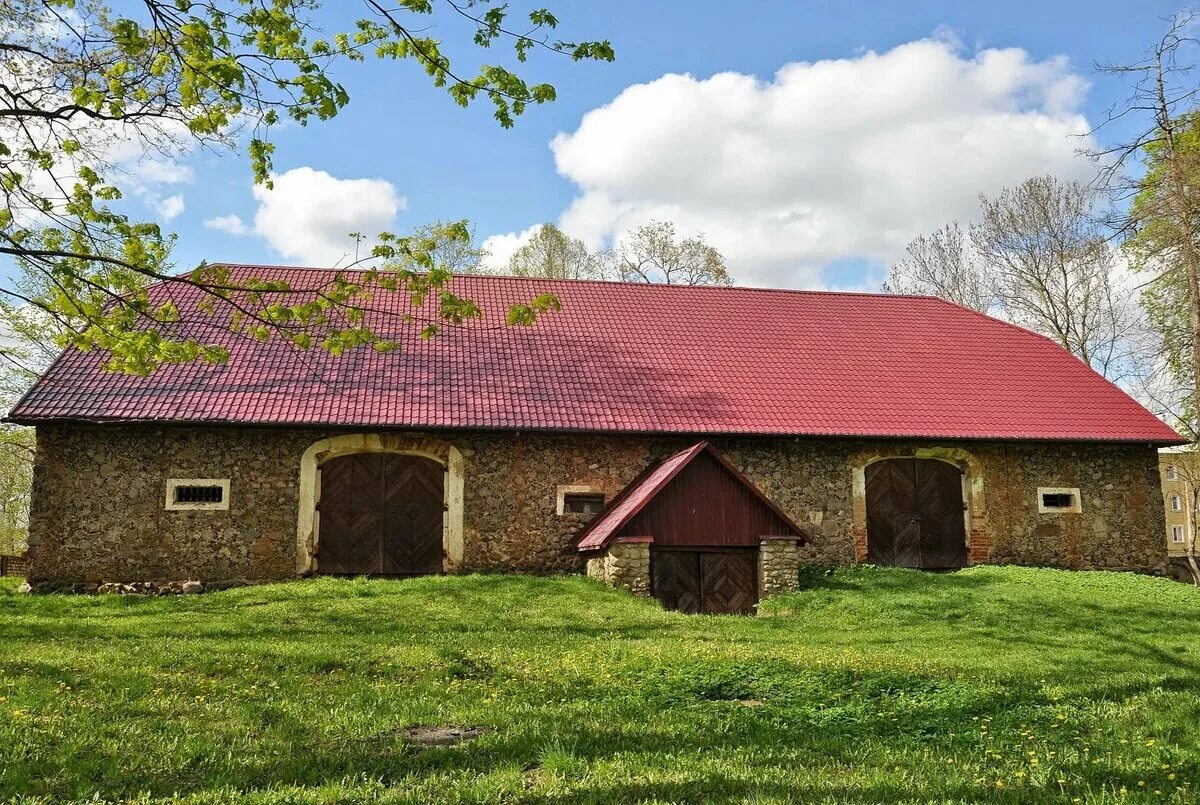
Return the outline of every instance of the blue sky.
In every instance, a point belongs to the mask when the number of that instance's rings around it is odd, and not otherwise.
[[[437,218],[469,218],[503,252],[539,221],[555,221],[596,245],[651,217],[673,217],[685,233],[700,231],[727,256],[733,276],[746,283],[792,287],[871,288],[908,239],[952,217],[970,217],[972,198],[1041,171],[1079,177],[1085,170],[1071,154],[1085,143],[1071,133],[1098,121],[1126,90],[1093,69],[1094,62],[1133,60],[1159,37],[1178,2],[877,2],[555,2],[567,38],[609,37],[618,52],[613,64],[580,64],[542,55],[527,67],[530,77],[557,85],[559,101],[529,110],[510,131],[495,125],[486,104],[461,110],[408,63],[349,65],[339,74],[353,100],[336,121],[277,131],[276,170],[294,179],[267,204],[253,195],[246,162],[238,153],[196,154],[173,180],[155,183],[141,202],[180,236],[176,255],[182,268],[201,259],[295,264],[330,259],[328,246],[308,245],[323,211],[362,215],[365,230],[382,221],[396,231]],[[475,57],[460,25],[439,25],[435,33],[468,62]],[[584,131],[583,117],[623,97]],[[781,80],[776,71],[794,63],[809,63]],[[721,72],[738,74],[726,85],[707,82]],[[661,81],[665,74],[689,74],[693,79]],[[1105,142],[1121,135],[1114,128],[1099,134]],[[351,179],[376,180],[359,186],[338,184]],[[836,59],[839,69],[813,69]],[[563,132],[557,155],[549,144]],[[639,83],[650,89],[621,95]]]

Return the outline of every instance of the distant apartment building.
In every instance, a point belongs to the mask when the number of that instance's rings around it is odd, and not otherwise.
[[[1184,572],[1183,560],[1192,548],[1200,555],[1200,545],[1191,545],[1195,538],[1197,489],[1200,485],[1200,456],[1190,446],[1163,448],[1159,452],[1159,465],[1165,512],[1165,537],[1172,568]]]

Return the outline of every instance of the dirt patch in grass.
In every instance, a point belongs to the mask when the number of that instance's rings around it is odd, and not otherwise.
[[[487,730],[477,727],[439,726],[414,726],[402,730],[401,734],[405,741],[413,744],[427,746],[450,746],[472,741],[484,734]]]

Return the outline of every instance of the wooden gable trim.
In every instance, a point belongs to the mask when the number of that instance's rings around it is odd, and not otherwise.
[[[801,528],[777,505],[772,501],[747,477],[724,456],[706,441],[701,441],[686,450],[652,464],[618,493],[593,520],[586,525],[573,540],[579,551],[587,552],[603,550],[615,539],[612,535],[601,544],[584,548],[577,547],[602,523],[611,528],[613,535],[636,516],[686,467],[701,453],[709,453],[719,465],[728,471],[791,530],[795,539],[802,544],[807,542],[806,532]],[[610,512],[633,493],[643,493],[644,497],[639,504],[623,514],[615,523],[610,523],[605,515]],[[652,488],[642,490],[641,486],[653,472],[667,462],[677,460],[678,464],[662,478],[657,480]],[[769,536],[787,536],[783,535],[764,535]]]
[[[666,462],[681,457],[681,453],[692,453],[679,461],[679,465],[652,488],[643,502],[632,510],[613,527],[614,532],[623,526],[646,506],[650,500],[685,467],[690,463],[697,453],[707,446],[707,442],[701,442],[686,450],[652,463],[621,490],[576,536],[573,541],[576,546],[583,542],[589,534],[605,521],[606,514],[612,510],[621,502],[639,489],[652,473]],[[603,550],[612,540],[611,538],[601,545],[580,550],[588,551]]]

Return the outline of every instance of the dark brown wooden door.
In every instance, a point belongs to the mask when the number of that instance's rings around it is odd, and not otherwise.
[[[962,567],[967,563],[961,471],[951,465],[937,460],[904,458],[879,461],[866,467],[866,489],[868,561],[874,564],[930,569],[949,569]]]
[[[652,593],[666,608],[692,614],[698,613],[721,614],[753,614],[757,599],[757,550],[674,550],[654,549],[652,553]]]
[[[401,576],[440,573],[443,568],[442,528],[444,475],[442,466],[433,460],[417,456],[376,453],[364,453],[335,458],[322,465],[317,556],[318,571],[328,574],[363,574]]]
[[[652,593],[668,609],[693,614],[702,612],[702,603],[700,553],[692,551],[652,551]]]

